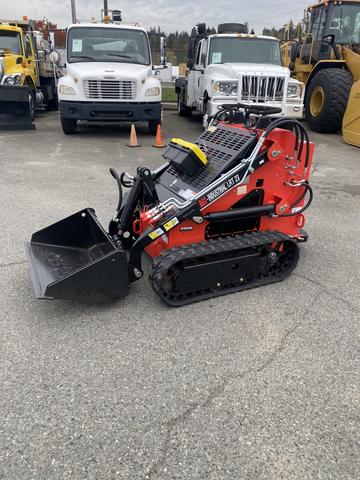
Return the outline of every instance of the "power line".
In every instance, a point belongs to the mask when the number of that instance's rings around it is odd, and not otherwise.
[[[279,13],[270,15],[263,17],[252,19],[251,18],[247,21],[250,23],[251,21],[252,23],[257,22],[264,20],[270,19],[275,17],[279,17],[280,15]],[[281,16],[290,14],[295,13],[301,11],[301,12],[306,8],[304,7],[299,7],[296,9],[294,9],[290,11],[281,12]]]

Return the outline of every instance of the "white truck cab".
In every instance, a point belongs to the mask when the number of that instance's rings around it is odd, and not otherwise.
[[[155,133],[157,125],[161,123],[162,108],[161,103],[161,85],[159,79],[154,76],[149,39],[146,30],[138,26],[129,25],[84,23],[71,25],[68,29],[67,36],[67,52],[66,75],[59,80],[58,89],[60,104],[61,125],[65,134],[72,134],[76,132],[78,120],[105,122],[125,122],[148,121],[149,133]]]
[[[304,84],[290,77],[290,70],[282,65],[280,46],[279,40],[273,37],[238,33],[207,34],[198,35],[190,42],[187,75],[176,79],[175,87],[178,98],[178,110],[180,115],[186,115],[193,111],[204,114],[204,126],[213,117],[222,104],[240,103],[281,108],[281,113],[276,116],[286,116],[296,118],[302,118],[305,89]]]

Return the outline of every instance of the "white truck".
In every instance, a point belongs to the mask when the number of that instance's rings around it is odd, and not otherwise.
[[[175,86],[178,102],[178,113],[183,116],[188,115],[194,111],[204,115],[204,127],[223,104],[240,103],[281,108],[281,113],[276,116],[286,116],[300,119],[303,115],[305,89],[304,84],[291,77],[289,69],[282,66],[282,61],[279,40],[273,37],[242,33],[243,24],[223,24],[218,27],[219,34],[207,34],[204,24],[200,24],[196,35],[190,39],[188,55],[188,70],[186,76],[176,78]],[[240,26],[236,32],[236,25]],[[227,29],[227,25],[232,27]],[[231,29],[231,33],[226,32]]]
[[[77,122],[81,120],[103,122],[127,122],[146,121],[152,134],[156,132],[157,125],[161,123],[162,114],[161,97],[161,85],[159,80],[154,74],[154,70],[162,67],[153,67],[149,39],[146,30],[138,26],[109,23],[85,23],[71,25],[67,32],[67,52],[66,75],[59,80],[58,91],[60,106],[61,125],[65,134],[74,134],[77,130]]]

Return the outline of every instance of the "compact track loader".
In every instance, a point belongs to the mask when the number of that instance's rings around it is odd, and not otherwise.
[[[143,276],[142,257],[144,250],[153,260],[150,277],[154,291],[169,306],[178,306],[283,280],[295,269],[299,256],[298,243],[307,241],[307,235],[303,229],[305,221],[304,213],[314,197],[308,181],[314,149],[302,124],[296,120],[287,118],[275,119],[266,116],[280,113],[278,108],[239,105],[224,105],[213,120],[209,128],[193,143],[174,137],[164,155],[166,162],[152,173],[147,167],[139,167],[135,176],[110,170],[117,183],[119,191],[119,203],[107,232],[99,223],[93,209],[86,208],[63,220],[35,233],[26,248],[35,292],[37,298],[73,298],[94,300],[117,299],[126,295],[130,284]],[[123,196],[123,188],[129,190]]]

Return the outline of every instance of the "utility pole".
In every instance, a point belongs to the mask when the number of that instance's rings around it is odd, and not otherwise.
[[[104,17],[107,17],[108,15],[108,0],[104,0]]]
[[[76,23],[77,19],[76,18],[76,9],[75,0],[71,0],[71,6],[72,22],[73,24]]]

